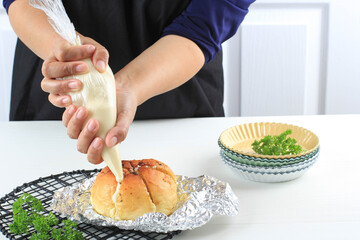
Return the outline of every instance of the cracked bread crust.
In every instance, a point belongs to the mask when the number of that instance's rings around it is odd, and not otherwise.
[[[91,189],[91,202],[95,211],[102,215],[118,220],[135,220],[137,217],[150,212],[161,212],[169,216],[173,212],[177,202],[177,192],[176,179],[174,174],[170,168],[162,162],[152,159],[146,159],[142,160],[122,161],[123,167],[124,179],[120,186],[119,194],[116,197],[116,205],[112,198],[116,190],[117,184],[115,177],[108,167],[105,167],[98,175]]]

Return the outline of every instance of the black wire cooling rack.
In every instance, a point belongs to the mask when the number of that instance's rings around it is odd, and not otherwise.
[[[42,202],[46,213],[50,212],[51,206],[50,206],[53,195],[55,191],[63,187],[69,186],[85,179],[91,177],[100,171],[100,169],[96,169],[92,170],[79,170],[71,172],[67,172],[38,179],[28,183],[26,183],[16,188],[11,192],[0,199],[0,232],[10,239],[29,239],[31,235],[35,230],[34,229],[30,229],[28,234],[18,235],[11,234],[9,231],[9,225],[13,222],[12,203],[24,193],[28,193],[37,198]],[[77,229],[83,233],[84,239],[106,239],[113,240],[117,239],[136,240],[145,240],[149,239],[160,240],[170,239],[174,236],[180,233],[180,231],[171,232],[169,233],[143,232],[128,230],[122,230],[116,227],[107,227],[97,226],[83,223],[79,223]],[[58,220],[64,220],[57,213],[54,214],[60,219]]]

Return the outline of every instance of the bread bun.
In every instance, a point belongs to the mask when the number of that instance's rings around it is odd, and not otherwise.
[[[113,174],[107,166],[98,174],[94,183],[91,189],[91,202],[94,210],[100,214],[118,220],[135,220],[137,217],[150,212],[161,212],[169,216],[173,211],[177,202],[177,192],[176,179],[174,174],[170,168],[162,162],[152,159],[146,159],[142,160],[122,161],[124,178],[116,195],[114,195],[117,189],[117,182]]]

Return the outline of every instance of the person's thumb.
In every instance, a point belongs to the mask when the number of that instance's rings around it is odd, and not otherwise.
[[[108,64],[109,54],[107,50],[103,47],[100,45],[98,45],[92,59],[94,65],[99,72],[103,72],[105,71]]]
[[[82,38],[82,43],[85,44],[89,44],[94,46],[95,48],[95,50],[92,56],[92,62],[96,69],[101,73],[105,71],[107,67],[109,58],[109,53],[106,48],[91,38],[85,37]]]
[[[123,112],[119,114],[118,115],[117,122],[115,126],[111,129],[108,132],[105,138],[105,142],[108,147],[112,147],[121,142],[124,141],[128,133],[129,129],[130,126],[134,118],[135,112]]]
[[[110,148],[121,142],[126,138],[128,131],[128,127],[120,127],[116,126],[110,130],[106,137],[106,145]]]

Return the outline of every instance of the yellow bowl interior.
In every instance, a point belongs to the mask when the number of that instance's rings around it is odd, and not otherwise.
[[[249,123],[232,127],[226,130],[221,134],[219,139],[222,145],[228,149],[232,151],[243,155],[268,158],[270,156],[262,155],[258,154],[254,152],[251,145],[255,140],[259,140],[268,135],[278,135],[288,129],[292,129],[292,134],[288,137],[294,138],[297,142],[305,151],[300,154],[296,155],[289,155],[271,156],[271,158],[277,158],[281,159],[288,158],[292,158],[308,154],[316,149],[319,145],[319,140],[317,136],[312,132],[304,128],[293,125],[281,123],[261,122],[259,123]]]

